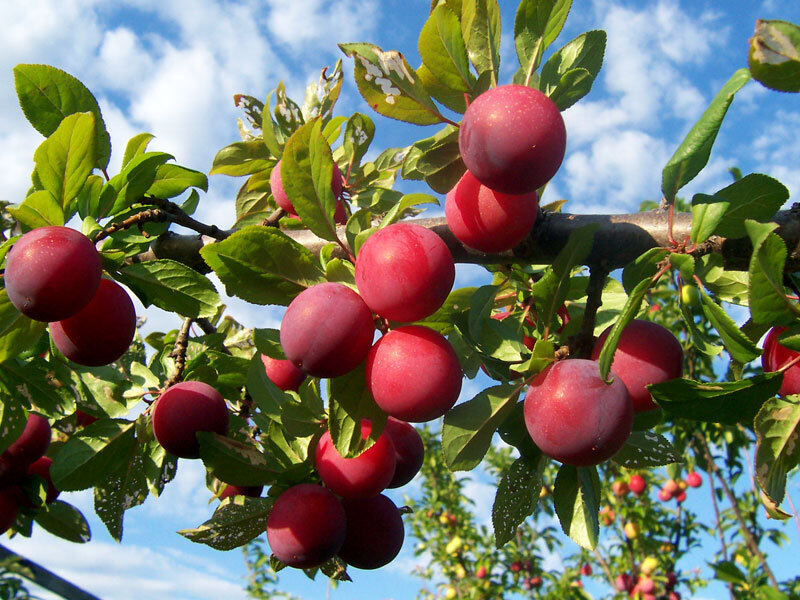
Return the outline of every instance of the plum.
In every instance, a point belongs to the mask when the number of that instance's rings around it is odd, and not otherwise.
[[[289,566],[297,568],[309,568],[319,566],[335,556],[343,544],[346,533],[346,515],[341,503],[332,492],[318,485],[312,484],[299,484],[288,489],[277,498],[268,517],[266,529],[268,542],[273,554],[281,561]]]
[[[18,512],[18,490],[12,488],[0,491],[0,534],[4,533],[13,525],[16,520]]]
[[[404,539],[404,528],[402,516],[393,501],[381,494],[373,497],[360,499],[344,499],[342,503],[346,517],[346,533],[344,542],[338,554],[348,565],[361,569],[377,569],[391,562],[400,552]]]
[[[133,340],[136,329],[136,317],[133,303],[125,290],[113,280],[102,279],[94,296],[88,304],[72,316],[62,320],[50,323],[50,333],[57,348],[71,361],[87,366],[100,366],[110,364],[124,355]]]
[[[283,391],[296,391],[306,378],[306,374],[296,366],[289,360],[275,359],[262,354],[261,359],[264,365],[266,374],[270,381]]]
[[[228,431],[229,415],[225,401],[218,391],[208,384],[197,381],[185,381],[173,385],[160,395],[153,406],[152,415],[153,432],[156,439],[163,448],[175,456],[183,458],[200,458],[200,447],[195,433],[205,431],[226,435]]]
[[[549,181],[558,170],[564,158],[566,146],[566,129],[558,107],[546,96],[537,90],[521,85],[503,85],[484,92],[470,104],[465,113],[459,129],[459,146],[462,158],[469,171],[485,186],[505,194],[525,194],[536,190]]]
[[[371,312],[358,293],[341,283],[321,283],[305,289],[290,303],[281,322],[280,341],[287,358],[304,372],[315,377],[336,377],[348,373],[363,361],[372,344],[375,328]]]
[[[91,301],[100,283],[102,270],[100,256],[92,242],[80,232],[67,227],[51,226],[35,229],[25,234],[15,243],[7,255],[4,282],[9,299],[20,312],[32,319],[48,322],[62,320],[75,314]]]
[[[287,215],[294,218],[298,218],[298,215],[286,192],[282,183],[281,166],[282,161],[280,159],[273,169],[270,176],[270,187],[274,198],[279,207],[286,211]],[[342,193],[342,174],[337,164],[333,162],[333,170],[331,184],[331,188],[335,198],[339,199]],[[344,224],[347,219],[344,203],[338,199],[334,216],[335,223]]]
[[[408,423],[390,416],[387,420],[385,431],[392,441],[395,451],[396,465],[393,477],[387,488],[398,488],[408,483],[419,471],[423,463],[425,451],[421,437],[415,428]]]
[[[392,330],[377,341],[368,354],[366,364],[366,379],[369,390],[376,402],[387,414],[406,422],[426,422],[440,417],[455,404],[461,389],[463,375],[457,355],[447,340],[437,332],[424,326],[410,325]]]
[[[47,486],[46,498],[45,501],[47,504],[51,503],[57,498],[60,493],[58,489],[54,485],[50,474],[50,470],[53,460],[47,456],[43,456],[28,466],[27,475],[37,475],[43,478]],[[34,505],[29,502],[30,507]]]
[[[24,430],[20,435],[2,454],[25,466],[32,464],[46,453],[51,441],[51,428],[48,420],[44,417],[34,413],[29,413]]]
[[[227,498],[241,495],[251,497],[260,497],[263,490],[263,485],[255,486],[238,486],[226,484],[224,490],[219,494],[218,499],[221,501]]]
[[[764,372],[773,372],[777,371],[792,360],[798,357],[800,353],[790,350],[778,342],[779,335],[785,331],[787,327],[773,327],[768,333],[764,342],[764,350],[761,359]],[[779,395],[784,396],[800,393],[800,361],[784,371],[782,384],[778,392]]]
[[[625,386],[618,377],[609,385],[601,378],[597,362],[583,359],[566,359],[550,365],[533,380],[526,395],[524,407],[524,415],[527,428],[532,440],[546,455],[565,464],[577,466],[589,466],[598,464],[611,457],[622,448],[631,433],[633,421],[633,405]]]
[[[432,231],[419,225],[407,223],[395,223],[372,234],[362,246],[355,263],[355,278],[359,292],[370,309],[384,318],[400,322],[410,322],[419,320],[431,315],[444,303],[454,283],[455,267],[451,253],[440,237]]]

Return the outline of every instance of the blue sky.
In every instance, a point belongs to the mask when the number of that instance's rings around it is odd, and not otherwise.
[[[306,83],[341,56],[336,42],[367,41],[404,52],[413,66],[419,63],[415,40],[428,12],[429,0],[291,0],[215,0],[2,0],[4,17],[0,22],[0,198],[20,202],[29,185],[33,151],[42,139],[26,122],[16,103],[11,70],[16,63],[47,63],[63,68],[83,81],[98,97],[114,146],[112,173],[129,137],[145,130],[157,136],[150,148],[173,153],[180,164],[207,172],[217,149],[238,139],[232,95],[240,91],[263,98],[282,78],[291,96],[301,100]],[[800,23],[800,5],[796,2],[741,0],[727,2],[663,0],[648,1],[578,0],[559,41],[563,43],[587,29],[605,29],[609,36],[604,68],[589,97],[564,113],[569,138],[564,165],[544,195],[543,203],[568,197],[567,210],[578,213],[635,211],[641,200],[658,198],[662,166],[724,81],[746,63],[747,43],[756,18],[780,18]],[[242,598],[243,563],[240,552],[220,553],[186,541],[173,532],[202,523],[211,513],[201,465],[182,460],[178,478],[161,497],[127,513],[125,541],[119,546],[109,539],[101,522],[92,517],[93,542],[83,547],[57,541],[38,529],[31,540],[13,539],[8,545],[103,597],[120,599],[148,597],[185,599]],[[800,106],[795,95],[776,94],[752,82],[735,99],[705,172],[683,191],[686,198],[697,192],[710,193],[729,184],[729,167],[776,176],[788,186],[794,199],[800,192]],[[414,598],[420,582],[406,574],[414,563],[410,539],[396,564],[376,574],[358,574],[357,582],[333,592],[333,599]],[[216,175],[198,213],[201,219],[228,228],[234,221],[233,200],[240,181]],[[375,147],[401,146],[433,133],[434,129],[409,126],[373,115],[378,128]],[[276,327],[282,311],[230,300],[230,313],[249,327]],[[507,83],[516,67],[512,36],[515,2],[500,0],[503,20],[501,79]],[[347,76],[338,108],[339,114],[368,110],[353,86],[350,61],[345,61]],[[285,588],[305,598],[322,598],[326,585],[306,583],[303,575],[281,576]],[[137,312],[148,316],[148,329],[166,330],[179,324],[171,315],[137,306]],[[489,486],[474,481],[467,490],[487,516],[493,493]],[[460,267],[456,287],[486,280],[477,267]],[[84,492],[65,497],[91,517],[91,496]],[[463,395],[470,398],[485,382],[465,382]],[[797,543],[795,531],[786,532]]]

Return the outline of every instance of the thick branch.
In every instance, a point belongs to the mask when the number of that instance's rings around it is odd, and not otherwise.
[[[62,598],[69,600],[100,600],[99,598],[85,591],[38,564],[27,559],[17,554],[3,546],[0,546],[0,559],[13,558],[17,560],[19,565],[29,571],[31,575],[31,581],[44,588],[59,595]]]
[[[600,263],[609,270],[623,267],[650,248],[668,246],[668,216],[663,210],[615,215],[580,215],[564,213],[545,213],[541,215],[528,239],[511,251],[499,254],[487,254],[465,247],[451,233],[444,218],[410,220],[434,231],[446,242],[456,262],[479,264],[515,263],[538,264],[551,264],[574,230],[593,223],[599,225],[587,265]],[[198,254],[199,248],[233,233],[216,229],[213,236],[166,234],[158,239],[151,250],[135,258],[132,262],[162,258],[171,258],[207,272]],[[748,238],[734,239],[713,237],[692,252],[697,257],[712,253],[720,253],[727,268],[737,270],[747,270],[752,249]],[[800,207],[778,212],[773,219],[779,226],[777,233],[785,242],[788,250],[787,271],[800,270]],[[313,252],[318,253],[328,242],[308,230],[288,230],[283,232]],[[691,231],[691,213],[675,213],[673,235],[678,242],[687,239]],[[337,249],[336,254],[345,257],[343,249]]]

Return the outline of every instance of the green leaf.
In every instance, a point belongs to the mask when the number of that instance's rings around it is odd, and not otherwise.
[[[418,50],[423,63],[437,80],[450,89],[464,93],[472,90],[475,79],[470,70],[469,62],[458,16],[444,3],[435,8],[431,13],[420,33],[418,41]]]
[[[294,297],[308,287],[325,281],[324,275],[315,256],[308,250],[275,228],[253,226],[242,229],[222,241],[204,246],[199,253],[225,285],[227,293],[255,304],[273,304],[288,305]]]
[[[749,301],[752,318],[757,323],[773,325],[791,325],[800,315],[800,310],[795,303],[787,298],[783,280],[784,268],[787,255],[787,249],[784,242],[773,232],[778,226],[774,223],[761,224],[748,219],[745,223],[753,248],[749,268]]]
[[[131,449],[130,454],[119,461],[113,473],[103,481],[94,486],[94,506],[95,512],[105,524],[109,533],[115,541],[120,542],[123,534],[123,524],[124,512],[128,509],[142,504],[148,496],[148,483],[145,475],[143,459],[143,451],[147,445],[138,444]]]
[[[722,561],[710,565],[714,570],[716,578],[722,581],[739,584],[745,583],[748,579],[737,566],[732,561]]]
[[[89,488],[105,480],[118,464],[130,455],[136,442],[134,438],[135,423],[116,419],[102,419],[73,434],[56,455],[50,471],[54,485],[61,491],[74,491]]]
[[[719,131],[724,117],[737,91],[743,87],[751,78],[748,69],[738,69],[731,77],[716,96],[698,121],[689,132],[668,162],[662,173],[662,191],[667,201],[672,203],[678,191],[698,174],[707,164],[713,144]]]
[[[624,307],[618,319],[612,327],[605,341],[598,359],[600,374],[607,381],[614,355],[624,328],[635,318],[638,313],[645,294],[652,284],[652,280],[648,278],[643,280],[632,290]]]
[[[750,47],[748,55],[748,65],[754,79],[771,89],[787,92],[800,92],[800,27],[793,23],[777,20],[759,20],[756,23],[754,35],[750,39]]]
[[[27,423],[27,414],[18,399],[11,395],[0,393],[0,431],[3,431],[4,435],[0,437],[0,453],[4,452],[23,432]]]
[[[254,498],[243,496],[237,496],[223,502],[211,518],[197,528],[180,530],[179,533],[193,542],[205,544],[218,550],[230,550],[244,545],[265,532],[268,516],[275,498]]]
[[[692,201],[692,223],[691,238],[692,242],[698,244],[703,242],[712,235],[731,204],[723,198],[712,195],[700,194],[694,194]]]
[[[338,44],[345,55],[354,57],[354,75],[360,93],[370,106],[381,115],[419,125],[427,125],[445,121],[419,79],[402,54],[396,51],[383,51],[380,47],[365,43]]]
[[[572,0],[522,0],[517,10],[514,27],[516,53],[523,71],[528,81],[536,70],[543,54],[546,49],[557,37],[563,27],[572,4]]]
[[[95,127],[94,131],[95,139],[94,145],[96,162],[95,166],[104,169],[108,164],[111,149],[109,136],[96,100],[89,90],[78,80],[64,71],[48,65],[20,64],[13,68],[14,73],[15,87],[22,110],[28,120],[38,132],[47,137],[55,132],[64,118],[75,113],[90,112],[94,115]]]
[[[700,290],[703,312],[710,323],[718,332],[726,349],[734,360],[743,363],[748,363],[760,355],[761,351],[752,340],[747,337],[724,309],[708,296],[704,290]]]
[[[121,166],[123,168],[129,164],[132,159],[146,152],[146,149],[150,142],[155,136],[149,133],[141,133],[132,137],[128,142],[125,149]]]
[[[247,486],[263,485],[273,483],[281,472],[278,465],[272,463],[267,456],[251,443],[245,443],[211,432],[198,431],[196,435],[200,445],[200,456],[208,472],[219,480],[232,485]]]
[[[438,201],[434,196],[424,193],[403,194],[398,203],[393,206],[390,210],[386,212],[377,229],[382,229],[400,220],[405,216],[405,212],[414,207],[425,204],[432,204],[439,205]]]
[[[194,187],[206,191],[208,190],[208,180],[206,174],[175,164],[164,164],[157,168],[154,180],[147,192],[148,194],[161,199],[172,198],[179,195],[185,191],[190,187]]]
[[[304,121],[302,112],[299,106],[290,98],[286,95],[284,82],[282,80],[275,89],[276,105],[273,112],[276,121],[282,132],[288,136],[290,135],[303,125]]]
[[[534,459],[523,456],[514,461],[505,471],[499,483],[492,510],[492,518],[496,547],[500,548],[512,539],[518,527],[536,508],[543,483],[542,475],[545,467],[548,463],[548,459],[541,455]]]
[[[683,317],[683,321],[687,328],[690,338],[697,349],[704,354],[711,356],[715,356],[721,352],[723,347],[714,343],[708,335],[695,323],[694,316],[689,306],[680,301],[678,305]]]
[[[52,194],[62,207],[66,208],[82,189],[95,164],[95,123],[93,113],[76,113],[63,119],[54,133],[47,138],[37,149],[34,154],[36,175],[43,188]]]
[[[569,292],[570,280],[573,267],[582,264],[589,256],[593,247],[594,235],[598,225],[590,224],[575,230],[571,233],[567,242],[553,262],[552,268],[547,269],[544,276],[532,286],[532,296],[542,322],[549,326],[554,325],[557,312],[563,304]]]
[[[506,384],[491,387],[482,391],[472,399],[456,406],[445,414],[442,430],[442,448],[446,464],[451,471],[464,470],[471,470],[479,464],[488,450],[495,432],[511,413],[515,406],[521,386]]]
[[[277,329],[265,329],[255,328],[253,331],[253,340],[258,351],[262,354],[275,359],[282,360],[287,359],[280,344],[280,331]]]
[[[33,320],[20,313],[12,304],[4,287],[0,292],[0,363],[4,363],[32,346],[43,334],[48,324]]]
[[[111,178],[102,189],[99,204],[98,217],[117,214],[138,202],[142,202],[142,197],[154,181],[157,169],[174,156],[165,153],[155,152],[149,152],[137,156],[117,175]]]
[[[91,540],[91,535],[89,525],[82,513],[75,507],[60,500],[55,500],[40,509],[34,517],[36,523],[53,535],[75,543],[85,543]]]
[[[287,398],[288,394],[276,387],[266,375],[265,368],[263,363],[258,355],[254,355],[247,373],[246,387],[248,392],[256,404],[261,414],[265,415],[271,419],[280,420],[280,406]]]
[[[431,137],[420,140],[414,143],[404,158],[401,174],[404,179],[423,179],[434,191],[445,194],[451,190],[462,176],[466,169],[460,154],[458,139],[458,128],[447,124],[444,128]]]
[[[606,42],[606,33],[600,29],[581,34],[556,52],[542,67],[539,88],[556,103],[560,110],[564,110],[576,102],[590,91],[594,80],[602,67]]]
[[[310,82],[306,88],[303,106],[301,108],[301,113],[307,122],[314,118],[320,118],[325,124],[331,119],[334,106],[339,96],[343,81],[342,60],[338,59],[333,71],[329,75],[327,67],[321,71],[318,82]]]
[[[342,146],[345,152],[345,156],[350,164],[356,166],[360,165],[362,159],[368,150],[374,136],[375,131],[375,127],[374,123],[369,116],[356,112],[347,121]]]
[[[757,448],[755,458],[755,470],[756,478],[763,492],[776,504],[780,504],[784,499],[787,474],[800,463],[800,446],[797,442],[800,437],[800,403],[797,396],[791,396],[787,398],[771,398],[765,402],[755,418],[755,428],[757,439]]]
[[[671,443],[663,435],[650,431],[633,431],[624,446],[611,460],[626,468],[633,469],[641,469],[681,462],[681,458]]]
[[[622,281],[625,291],[629,294],[644,280],[652,277],[659,271],[660,265],[669,255],[669,251],[662,248],[651,248],[643,253],[623,269]]]
[[[234,176],[250,175],[271,167],[274,163],[266,146],[262,140],[254,140],[245,142],[235,142],[219,150],[213,160],[212,166],[209,175],[220,174]]]
[[[196,318],[211,317],[215,316],[221,302],[219,296],[210,280],[184,264],[169,259],[160,259],[134,264],[120,269],[116,277],[135,292],[146,308],[153,304],[166,311],[173,312],[185,317]]]
[[[19,401],[24,402],[35,411],[56,418],[60,418],[74,412],[75,400],[72,390],[61,382],[54,379],[52,375],[53,368],[45,361],[37,357],[26,362],[10,360],[0,365],[0,383]]]
[[[387,415],[378,407],[367,388],[364,363],[345,375],[329,380],[329,430],[333,444],[340,455],[345,458],[353,458],[372,446],[384,429]],[[361,419],[369,419],[372,424],[370,435],[365,441],[362,436],[361,427]]]
[[[288,197],[304,225],[319,237],[331,241],[337,240],[335,215],[337,201],[332,191],[333,161],[330,148],[320,130],[320,120],[314,120],[302,126],[294,132],[286,143],[280,165],[283,186]]]
[[[471,298],[478,288],[472,287],[466,287],[451,291],[444,303],[438,310],[428,317],[415,323],[416,324],[425,326],[438,332],[443,335],[449,334],[454,328],[454,315],[465,313],[469,310]]]
[[[32,229],[47,226],[63,226],[65,222],[63,207],[56,200],[51,192],[44,190],[39,190],[26,197],[20,205],[7,207],[8,212],[25,227]]]
[[[576,467],[569,465],[562,465],[557,475],[554,486],[554,505],[563,531],[574,541],[584,548],[591,550],[596,547],[599,535],[599,525],[598,516],[600,500],[601,484],[595,467]]]
[[[462,0],[461,27],[469,58],[479,74],[487,72],[491,74],[492,80],[496,82],[499,75],[501,30],[500,11],[497,0]]]
[[[715,234],[731,238],[745,237],[747,233],[745,222],[749,219],[761,222],[766,222],[774,218],[775,214],[789,198],[789,190],[777,180],[763,174],[749,174],[723,189],[716,192],[713,197],[724,199],[728,205],[726,210],[714,232]]]
[[[733,382],[703,382],[686,379],[675,379],[662,383],[648,386],[652,398],[667,414],[676,417],[705,422],[733,425],[742,424],[752,428],[753,420],[763,404],[777,393],[783,378],[781,373],[769,373]]]

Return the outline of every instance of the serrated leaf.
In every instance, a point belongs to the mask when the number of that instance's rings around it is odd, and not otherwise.
[[[602,66],[606,42],[606,33],[600,29],[581,34],[556,52],[542,67],[539,85],[539,89],[554,101],[562,112],[588,93]]]
[[[219,150],[213,160],[212,166],[209,175],[220,174],[234,176],[250,175],[271,167],[275,162],[272,158],[266,146],[262,140],[254,140],[245,142],[235,142]]]
[[[141,133],[131,137],[126,146],[121,165],[123,169],[134,158],[146,152],[146,149],[150,142],[155,136],[149,133]]]
[[[724,117],[737,91],[743,87],[751,78],[748,69],[738,69],[720,90],[702,116],[689,132],[665,166],[662,175],[662,191],[667,201],[672,203],[678,191],[698,174],[707,164],[713,144],[719,131]]]
[[[110,534],[115,541],[120,542],[123,534],[123,524],[124,512],[128,509],[143,503],[148,495],[148,484],[144,470],[143,452],[144,446],[138,443],[126,457],[121,457],[113,473],[103,481],[94,486],[94,506],[95,512],[105,524]]]
[[[5,209],[18,221],[24,226],[30,229],[48,226],[63,226],[65,221],[63,208],[49,190],[39,190],[27,196],[23,202],[17,206],[10,206]]]
[[[754,78],[768,88],[786,92],[800,92],[800,27],[793,23],[777,20],[759,20],[756,23],[754,35],[750,39],[750,47],[748,55],[748,65]]]
[[[670,442],[663,435],[650,431],[633,431],[624,446],[611,458],[614,462],[626,468],[633,469],[647,468],[681,462],[682,459]]]
[[[375,402],[367,388],[364,363],[345,375],[329,380],[329,430],[333,444],[340,455],[345,458],[353,458],[372,446],[385,427],[386,415]],[[370,435],[366,440],[362,437],[361,426],[362,419],[369,419],[372,424]]]
[[[46,323],[32,320],[19,312],[12,304],[4,287],[0,292],[0,363],[4,363],[29,348],[41,337],[45,330]]]
[[[471,287],[466,287],[451,291],[447,298],[440,308],[430,316],[422,320],[415,323],[416,324],[423,325],[438,332],[443,335],[448,335],[454,328],[454,315],[465,313],[469,310],[471,299],[475,292],[479,288]]]
[[[108,215],[116,215],[134,204],[140,201],[154,180],[158,167],[175,157],[169,154],[158,152],[147,152],[133,158],[120,173],[109,180],[102,189],[99,201],[98,217],[104,217]]]
[[[200,446],[200,456],[208,472],[221,481],[233,485],[245,486],[264,485],[274,482],[280,473],[279,467],[271,462],[268,456],[259,450],[254,444],[241,442],[212,432],[205,432],[201,431],[196,433]]]
[[[97,102],[91,92],[77,79],[64,71],[48,65],[18,64],[14,69],[15,87],[20,104],[27,119],[39,133],[48,137],[56,131],[64,118],[75,113],[89,112],[93,114],[95,123],[94,136],[96,166],[102,169],[107,167],[110,155],[110,139]]]
[[[13,396],[3,393],[0,386],[0,430],[3,434],[0,438],[0,453],[4,452],[23,432],[27,423],[27,414],[18,400]]]
[[[654,401],[668,414],[675,417],[705,422],[735,425],[740,423],[752,428],[753,420],[763,404],[777,393],[783,378],[781,373],[768,373],[733,382],[703,382],[686,379],[674,379],[663,383],[647,386]]]
[[[384,51],[376,45],[364,43],[338,44],[345,55],[354,57],[354,75],[360,93],[370,106],[380,114],[395,119],[421,125],[427,125],[445,121],[419,79],[402,54],[396,51]]]
[[[778,506],[784,499],[787,474],[800,463],[800,403],[795,395],[787,398],[770,398],[763,404],[755,419],[755,429],[757,440],[757,448],[755,458],[755,476],[762,490]]]
[[[514,410],[521,386],[506,384],[491,387],[482,391],[469,401],[459,404],[445,414],[442,430],[442,449],[446,464],[451,471],[464,470],[471,470],[479,464],[487,452],[495,432]]]
[[[598,358],[599,369],[602,377],[607,381],[614,355],[624,328],[635,318],[638,313],[645,294],[652,284],[652,279],[643,279],[631,292],[626,303],[621,312],[619,317],[612,327],[604,343],[600,354]]]
[[[254,498],[243,496],[237,496],[222,503],[211,518],[197,528],[180,530],[179,533],[193,542],[205,544],[218,550],[230,550],[242,546],[265,532],[268,517],[274,500],[273,498]]]
[[[789,190],[778,181],[766,175],[760,174],[749,174],[730,185],[716,192],[713,197],[724,199],[729,205],[714,231],[715,234],[731,238],[743,237],[747,235],[746,220],[750,219],[761,222],[770,221],[789,197]]]
[[[405,216],[404,213],[411,208],[425,204],[432,204],[439,205],[438,200],[429,194],[421,193],[414,193],[410,194],[405,194],[400,198],[399,202],[392,207],[384,216],[377,229],[382,229],[396,222]]]
[[[572,4],[572,0],[522,0],[517,10],[514,27],[515,46],[518,59],[526,79],[529,80],[537,68],[543,54],[546,49],[557,37],[563,27]]]
[[[206,191],[208,190],[208,180],[206,175],[198,171],[174,164],[165,164],[158,167],[155,174],[155,179],[147,191],[147,194],[163,199],[172,198],[179,195],[185,191],[190,187],[194,187]]]
[[[92,538],[88,523],[82,513],[75,507],[60,500],[55,500],[39,510],[34,518],[35,522],[52,534],[63,539],[76,543],[86,543]]]
[[[169,312],[174,312],[184,317],[195,318],[211,317],[215,316],[221,301],[211,281],[203,275],[181,263],[166,259],[160,259],[130,265],[119,270],[117,277],[120,281],[132,289],[146,307],[152,304]]]
[[[360,165],[362,159],[368,150],[374,136],[375,130],[374,122],[366,115],[356,112],[347,121],[342,146],[349,163],[355,166]]]
[[[444,3],[435,8],[431,13],[421,31],[418,40],[418,50],[423,63],[437,80],[450,89],[461,92],[470,92],[475,79],[470,71],[469,62],[458,16]]]
[[[599,535],[599,525],[598,516],[600,500],[601,484],[595,467],[576,467],[569,465],[562,465],[557,475],[554,486],[554,505],[563,531],[574,541],[584,548],[591,550],[596,547]]]
[[[692,242],[698,244],[703,242],[712,235],[731,204],[724,198],[712,195],[700,194],[694,194],[692,201],[692,223],[691,238]]]
[[[543,482],[542,475],[544,469],[549,460],[541,454],[538,458],[521,457],[514,461],[504,472],[498,486],[492,509],[492,519],[496,547],[500,548],[512,538],[518,527],[536,508]]]
[[[773,232],[778,226],[774,223],[761,224],[751,220],[746,220],[745,225],[753,247],[749,268],[749,299],[750,311],[754,322],[772,325],[791,325],[800,315],[800,309],[787,298],[783,280],[783,275],[787,252],[786,244]]]
[[[308,250],[275,228],[253,226],[242,229],[222,241],[204,246],[199,253],[225,285],[227,293],[255,304],[273,304],[288,305],[294,297],[308,287],[325,281],[324,275],[315,256]]]
[[[700,290],[703,312],[711,325],[717,330],[726,349],[733,359],[742,363],[747,363],[761,355],[761,351],[754,342],[747,337],[724,309],[708,296],[704,290]]]
[[[80,431],[72,435],[56,455],[50,471],[54,485],[61,491],[74,491],[89,488],[105,480],[120,462],[130,455],[136,442],[134,436],[135,423],[123,420],[102,419],[87,426]]]
[[[497,81],[500,66],[500,56],[499,52],[501,37],[500,11],[497,0],[462,0],[461,13],[461,23],[462,33],[470,60],[475,67],[479,75],[483,73],[490,73],[493,81]]]

